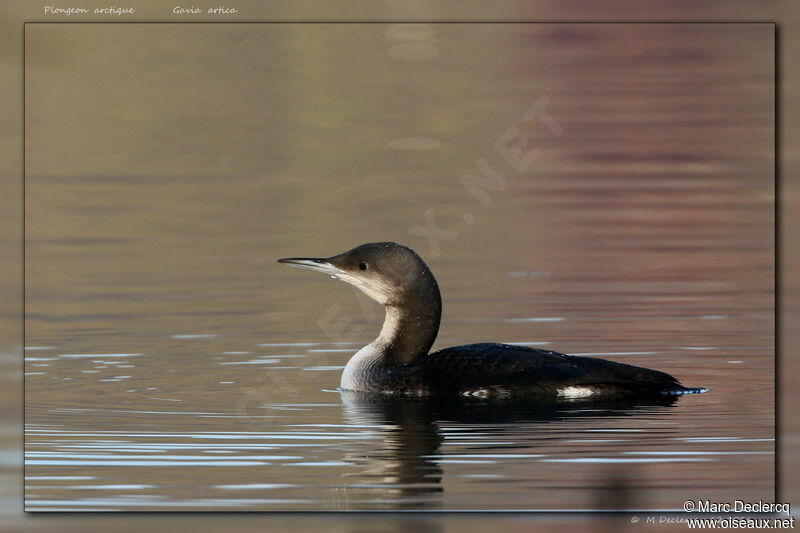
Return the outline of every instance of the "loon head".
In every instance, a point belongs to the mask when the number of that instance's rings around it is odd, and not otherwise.
[[[393,242],[380,242],[363,244],[344,253],[326,258],[284,258],[277,261],[289,266],[323,273],[354,286],[379,303],[385,306],[401,306],[412,300],[424,299],[427,294],[435,292],[437,299],[439,294],[435,279],[425,263],[414,251],[407,247]]]

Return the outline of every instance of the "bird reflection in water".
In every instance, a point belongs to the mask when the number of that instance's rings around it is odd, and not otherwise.
[[[535,443],[527,443],[519,439],[520,434],[537,434],[536,428],[551,423],[579,422],[589,419],[622,418],[670,408],[678,399],[674,396],[654,397],[639,401],[590,402],[585,400],[559,401],[535,404],[529,402],[488,400],[469,398],[410,398],[345,391],[341,391],[346,421],[355,426],[380,427],[381,438],[366,442],[352,443],[343,451],[346,462],[364,466],[355,476],[369,478],[371,482],[347,485],[346,491],[359,490],[360,498],[369,493],[371,507],[399,509],[435,509],[443,507],[443,480],[445,473],[441,462],[447,455],[441,446],[447,438],[462,439],[478,432],[484,437],[468,449],[476,455],[489,454],[493,457],[510,451],[529,450],[536,454]],[[597,487],[598,494],[614,492],[618,477],[612,474],[608,475],[609,487]],[[448,426],[459,426],[459,437],[447,437]],[[506,441],[502,445],[489,442],[499,439]],[[530,468],[535,469],[537,463],[530,461]]]

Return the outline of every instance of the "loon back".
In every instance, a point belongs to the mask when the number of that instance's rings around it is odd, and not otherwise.
[[[677,379],[663,372],[602,359],[566,355],[557,352],[507,344],[481,343],[447,348],[429,354],[408,365],[420,367],[428,378],[431,391],[472,396],[536,395],[566,398],[601,397],[606,398],[702,392],[702,390],[683,387]]]

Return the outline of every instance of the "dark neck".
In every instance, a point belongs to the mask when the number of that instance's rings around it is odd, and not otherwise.
[[[377,348],[383,352],[383,359],[385,364],[404,364],[428,353],[437,336],[441,317],[441,299],[438,287],[435,280],[431,276],[423,288],[412,292],[412,296],[386,306],[386,317],[380,334],[373,344]]]

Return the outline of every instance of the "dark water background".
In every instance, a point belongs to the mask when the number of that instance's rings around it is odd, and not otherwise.
[[[772,501],[774,478],[774,328],[773,37],[771,25],[280,25],[28,25],[26,46],[26,506],[28,510],[527,509],[679,509],[686,499]],[[657,368],[712,392],[649,405],[566,404],[554,408],[526,405],[367,401],[336,392],[343,364],[379,331],[382,310],[341,283],[274,264],[276,257],[331,254],[374,240],[393,240],[413,246],[431,266],[443,292],[444,316],[436,347],[483,341],[515,342]],[[501,136],[527,139],[530,161],[513,163],[496,149]],[[506,178],[487,188],[464,187],[463,174],[478,175],[487,165]]]

